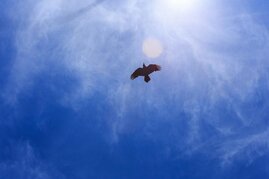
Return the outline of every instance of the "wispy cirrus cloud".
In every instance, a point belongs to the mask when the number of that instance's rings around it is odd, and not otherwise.
[[[220,147],[220,152],[223,166],[226,166],[233,163],[234,160],[242,160],[247,161],[248,164],[251,164],[255,159],[264,155],[268,154],[269,145],[268,144],[268,133],[269,135],[268,129],[265,130],[257,133],[251,134],[247,135],[249,136],[240,137],[236,139],[229,141],[223,143],[221,149]]]
[[[24,91],[31,90],[31,86],[38,82],[39,77],[45,74],[51,74],[53,78],[62,75],[69,85],[66,89],[61,89],[57,100],[64,105],[76,109],[87,100],[91,100],[96,93],[101,93],[104,100],[107,100],[112,110],[111,119],[108,123],[113,134],[113,138],[116,142],[119,136],[140,128],[148,138],[155,138],[156,132],[152,124],[155,120],[144,121],[145,118],[156,118],[155,125],[163,123],[186,123],[188,130],[184,131],[185,141],[163,138],[154,140],[174,140],[170,148],[181,146],[194,149],[198,146],[203,146],[204,141],[211,140],[209,144],[213,146],[218,144],[219,139],[229,139],[229,142],[215,151],[218,156],[221,149],[223,161],[231,160],[239,153],[248,149],[251,144],[259,141],[261,137],[252,137],[250,142],[240,136],[242,128],[251,128],[252,125],[258,127],[257,134],[262,132],[262,127],[266,122],[266,118],[264,108],[268,106],[268,101],[264,98],[268,96],[268,57],[269,37],[267,27],[261,23],[257,22],[250,9],[228,9],[234,3],[224,3],[208,0],[201,4],[199,2],[195,10],[171,9],[160,1],[155,1],[144,3],[138,0],[134,1],[117,1],[113,2],[103,1],[71,1],[67,3],[61,0],[54,1],[50,0],[37,2],[27,1],[19,6],[23,15],[22,23],[18,30],[16,42],[17,46],[17,55],[3,96],[7,100],[14,102],[17,96]],[[130,84],[129,74],[144,61],[151,63],[160,63],[163,67],[162,73],[154,76],[153,82],[145,86],[141,81],[135,81]],[[143,39],[149,36],[154,36],[162,42],[165,50],[163,55],[156,61],[144,58],[141,49]],[[57,89],[58,82],[50,81],[48,85],[49,89]],[[224,148],[234,143],[237,147],[232,153]],[[211,129],[216,137],[212,139],[205,126]],[[176,130],[171,136],[180,138]],[[234,135],[239,137],[231,139]]]

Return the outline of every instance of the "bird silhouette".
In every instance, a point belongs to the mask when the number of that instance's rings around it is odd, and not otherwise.
[[[155,64],[151,64],[147,66],[143,63],[143,68],[139,68],[135,70],[132,74],[130,78],[133,80],[139,76],[144,76],[144,81],[148,83],[150,80],[149,74],[150,74],[156,71],[160,71],[161,70],[161,66]]]

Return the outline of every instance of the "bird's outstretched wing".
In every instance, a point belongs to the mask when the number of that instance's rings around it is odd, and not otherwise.
[[[132,74],[130,78],[133,80],[139,76],[142,76],[143,74],[143,69],[141,68],[139,68],[135,70]]]
[[[155,64],[151,64],[147,66],[147,70],[149,74],[156,71],[160,71],[161,70],[161,66]]]

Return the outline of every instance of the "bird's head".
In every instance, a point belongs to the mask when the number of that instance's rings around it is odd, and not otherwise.
[[[143,62],[143,68],[146,68],[146,66]]]

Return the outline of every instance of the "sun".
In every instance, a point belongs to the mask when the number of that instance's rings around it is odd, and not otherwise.
[[[156,58],[160,56],[163,52],[163,48],[162,44],[158,39],[151,37],[147,38],[143,41],[143,43],[142,50],[145,55],[149,58]]]
[[[174,12],[174,11],[181,12],[188,12],[194,10],[200,2],[197,0],[170,0],[162,1],[164,0],[159,0],[157,1],[160,7],[169,11]]]
[[[194,0],[168,0],[167,3],[171,5],[178,6],[188,6],[192,4],[193,4]]]

